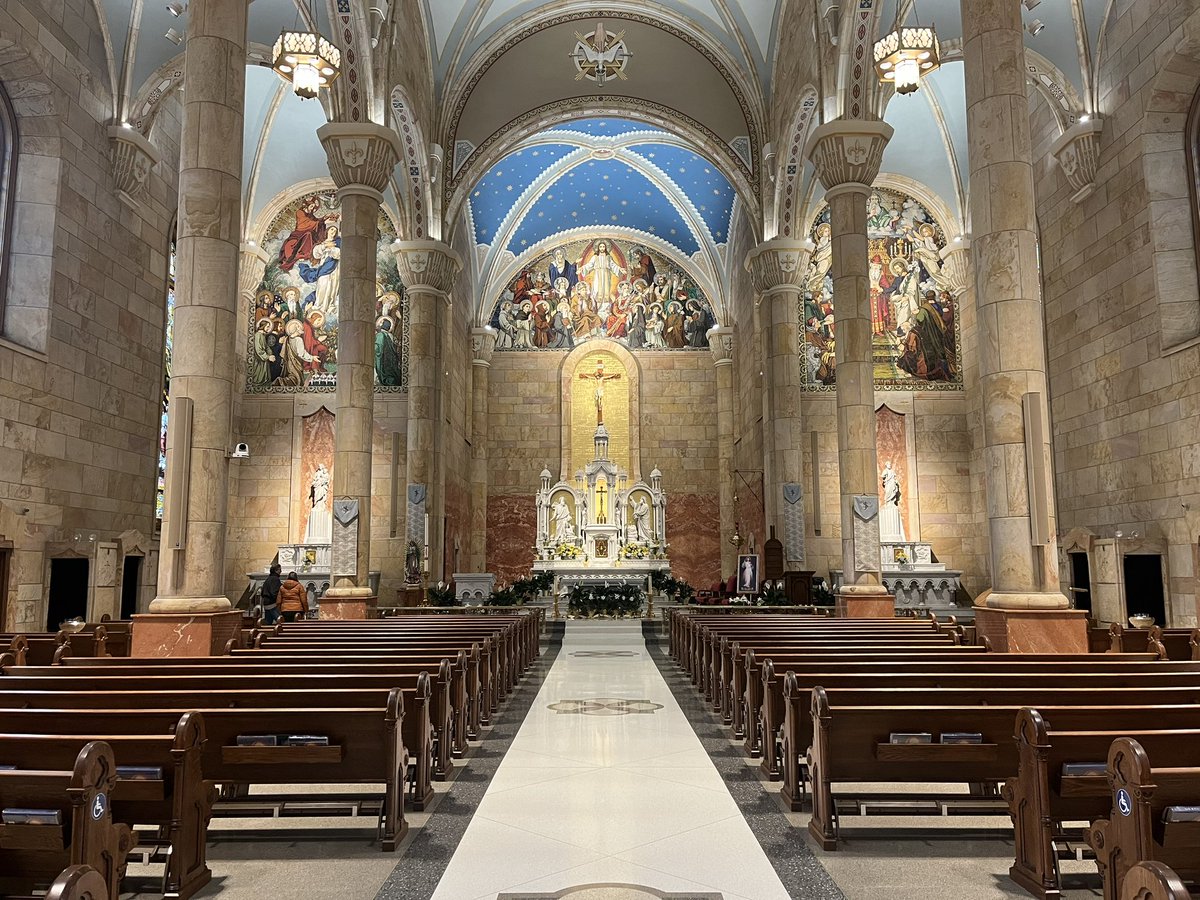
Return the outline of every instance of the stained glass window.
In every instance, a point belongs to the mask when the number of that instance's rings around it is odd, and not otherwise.
[[[164,369],[161,399],[161,415],[158,456],[156,503],[156,520],[161,521],[163,515],[165,487],[167,431],[171,369],[175,299],[175,275],[176,263],[175,242],[173,238],[170,247],[166,302],[166,316],[164,350]]]

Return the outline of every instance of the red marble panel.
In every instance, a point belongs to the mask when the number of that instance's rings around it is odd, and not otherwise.
[[[877,458],[879,471],[876,480],[876,487],[883,504],[881,474],[886,464],[890,461],[899,481],[901,493],[900,509],[906,539],[914,540],[916,536],[911,526],[910,506],[915,480],[909,471],[905,416],[892,410],[885,405],[877,409]]]
[[[720,564],[720,516],[719,499],[717,495],[675,494],[669,496],[667,508],[667,536],[670,547],[671,572],[674,577],[687,582],[699,590],[706,590],[721,579]]]
[[[530,495],[491,495],[488,502],[487,541],[487,570],[496,575],[498,585],[506,585],[529,574],[532,569],[536,539],[537,518],[536,507]]]

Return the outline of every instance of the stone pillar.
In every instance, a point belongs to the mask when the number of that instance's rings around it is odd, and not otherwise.
[[[1059,588],[1053,498],[1043,305],[1037,249],[1036,212],[1020,0],[962,0],[972,195],[971,214],[976,286],[980,391],[982,395],[984,463],[989,531],[992,588],[978,621],[981,635],[989,636],[996,650],[1086,651],[1084,616],[1073,612]],[[1026,457],[1026,430],[1041,427],[1043,436],[1032,460]]]
[[[247,14],[246,0],[193,0],[189,9],[182,124],[177,237],[177,288],[174,325],[175,347],[170,393],[171,426],[166,456],[167,481],[157,597],[150,605],[150,615],[136,617],[132,653],[141,656],[206,655],[220,651],[240,626],[240,613],[232,611],[224,589],[234,382],[237,369],[238,275],[241,228],[241,189]]]
[[[866,204],[893,129],[883,122],[839,119],[816,128],[810,139],[807,151],[826,190],[826,199],[830,206],[834,295],[837,403],[843,559],[843,582],[837,602],[843,615],[894,617],[894,601],[882,583],[879,532],[879,471],[876,446],[876,426]]]
[[[332,123],[325,124],[318,131],[338,193],[341,216],[340,291],[339,295],[335,442],[332,484],[334,506],[332,568],[333,584],[321,600],[321,618],[369,618],[377,599],[370,583],[370,555],[374,406],[374,346],[377,279],[378,223],[382,193],[402,151],[394,131],[373,123]]]
[[[718,472],[721,561],[721,578],[725,579],[736,572],[737,547],[730,543],[736,524],[736,512],[733,499],[735,488],[733,480],[735,427],[734,373],[733,368],[734,329],[728,326],[711,328],[707,334],[715,365],[717,426]]]
[[[792,571],[804,568],[804,505],[802,496],[803,466],[801,397],[802,383],[802,361],[800,355],[800,314],[801,290],[813,249],[811,242],[776,239],[758,246],[746,256],[745,265],[752,278],[759,305],[764,361],[764,392],[766,396],[764,482],[765,540],[773,534],[784,544],[785,568]]]
[[[461,257],[449,245],[434,241],[401,241],[393,245],[398,267],[407,290],[410,333],[406,477],[407,489],[406,522],[406,543],[414,541],[423,548],[428,537],[428,559],[423,558],[423,569],[436,580],[440,575],[443,555],[441,537],[444,500],[437,488],[437,457],[441,450],[442,419],[440,398],[444,381],[441,353],[443,342],[443,320],[451,301],[451,293],[463,265]],[[428,535],[425,530],[425,515],[430,517]]]
[[[490,327],[472,329],[472,427],[471,432],[472,448],[471,471],[470,521],[467,572],[485,573],[487,564],[486,551],[489,449],[489,418],[490,360],[496,344],[496,332]]]

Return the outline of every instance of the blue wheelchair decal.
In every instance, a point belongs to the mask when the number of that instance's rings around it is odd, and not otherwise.
[[[1120,789],[1116,794],[1117,807],[1120,813],[1124,816],[1129,816],[1132,811],[1132,804],[1130,795],[1126,789]]]

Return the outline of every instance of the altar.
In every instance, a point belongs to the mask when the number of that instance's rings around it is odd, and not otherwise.
[[[629,482],[629,474],[609,457],[610,436],[604,421],[604,383],[611,378],[601,361],[594,372],[579,377],[594,380],[597,421],[592,441],[594,458],[575,474],[574,484],[562,479],[554,483],[550,470],[543,469],[536,498],[537,526],[534,572],[552,572],[556,577],[555,593],[561,594],[581,585],[636,585],[648,593],[651,572],[670,570],[666,533],[666,497],[662,487],[662,473],[655,467],[648,481]]]

